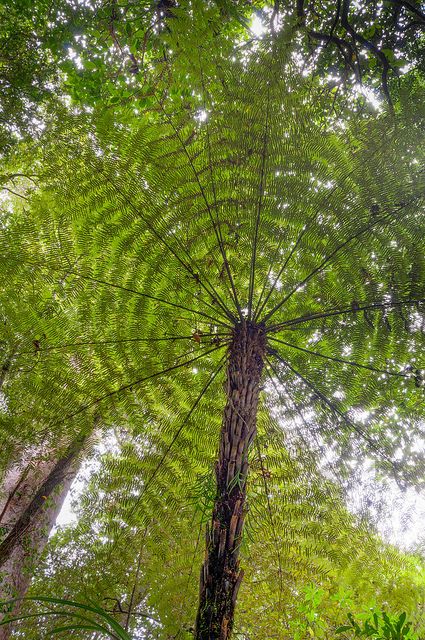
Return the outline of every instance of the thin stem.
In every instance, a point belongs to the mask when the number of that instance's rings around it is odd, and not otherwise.
[[[102,626],[98,623],[90,618],[78,614],[73,612],[63,611],[42,611],[42,612],[33,614],[29,614],[5,619],[0,622],[0,626],[1,626],[15,622],[35,618],[40,618],[46,616],[60,616],[65,618],[75,618],[84,621],[86,621],[96,629],[103,633],[107,634],[110,637],[114,638],[116,640],[120,640],[107,628]]]
[[[278,280],[279,274],[274,281],[270,292],[268,293],[266,301],[260,306],[263,297],[274,265],[282,245],[282,243],[285,237],[283,233],[282,234],[272,259],[271,259],[269,268],[265,279],[263,285],[260,295],[253,313],[253,318],[255,322],[258,318],[273,290]]]
[[[288,255],[285,261],[274,280],[270,289],[265,299],[257,313],[255,317],[258,318],[265,307],[268,301],[274,290],[279,279],[284,272],[290,260],[294,254],[304,235],[309,227],[310,222],[309,224],[305,225],[303,229],[299,235],[294,245]],[[316,217],[317,213],[316,211],[313,217]]]
[[[4,190],[8,192],[13,195],[25,200],[25,201],[29,201],[29,198],[15,191],[14,190],[3,185],[3,186],[0,187],[0,190]]]
[[[187,601],[188,592],[191,580],[193,573],[194,566],[198,551],[201,538],[202,532],[204,528],[204,523],[203,518],[205,517],[206,509],[205,507],[201,515],[197,538],[193,554],[192,555],[192,560],[186,583],[183,597],[183,601],[180,608],[179,623],[179,628],[176,634],[172,638],[176,640],[180,637],[182,630],[182,617]]]
[[[341,358],[326,355],[322,353],[308,349],[283,341],[272,336],[268,338],[273,341],[305,353],[328,360],[343,364],[347,364],[356,367],[372,371],[377,373],[381,373],[399,377],[410,378],[409,374],[374,367],[370,365],[366,365],[353,361]]]
[[[157,475],[166,458],[175,444],[181,433],[194,412],[202,399],[213,382],[222,369],[224,365],[225,354],[221,359],[218,367],[212,374],[207,382],[204,386],[192,405],[181,424],[176,431],[170,443],[167,447],[156,467],[146,482],[141,493],[129,513],[129,517],[134,513],[135,509],[139,506],[140,502]]]
[[[314,430],[307,422],[299,405],[292,397],[288,391],[286,385],[278,371],[266,355],[265,359],[275,378],[266,370],[270,380],[278,397],[279,401],[283,403],[288,414],[290,410],[286,401],[287,400],[291,403],[303,425],[308,437],[314,439],[314,444],[322,457],[319,461],[319,467],[325,465],[327,470],[332,472],[334,485],[341,485],[341,470],[337,468],[334,462],[326,456],[326,448],[323,455],[323,442],[319,441]],[[308,462],[316,473],[317,461],[311,448],[311,442],[308,442],[302,431],[298,431],[298,434],[301,439],[303,446],[302,456],[308,455]],[[334,487],[330,487],[328,481],[322,484],[322,490],[327,497],[331,500],[335,500],[335,492]],[[277,386],[275,377],[286,392],[286,399]]]
[[[319,265],[315,268],[300,282],[273,308],[266,314],[262,320],[264,323],[268,320],[303,286],[316,275],[323,271],[324,267],[342,250],[349,244],[377,225],[387,220],[413,202],[415,197],[389,213],[386,214],[366,225],[346,240],[338,245],[333,251],[325,257]]]
[[[180,135],[171,118],[164,109],[163,105],[159,101],[159,104],[169,124],[172,128],[179,142],[188,161],[196,181],[200,190],[201,195],[206,207],[222,256],[224,265],[226,270],[234,299],[234,303],[240,313],[240,308],[237,301],[237,298],[235,298],[236,292],[227,259],[224,247],[220,238],[222,232],[218,233],[216,224],[213,218],[210,205],[192,159],[183,140]],[[217,297],[222,303],[227,310],[227,307],[215,291]],[[236,320],[232,313],[231,315],[231,319]]]
[[[201,340],[206,337],[220,338],[223,337],[231,337],[231,333],[223,333],[217,332],[215,333],[203,333],[187,335],[173,336],[166,336],[155,338],[131,338],[111,340],[87,341],[72,343],[68,343],[61,345],[56,345],[49,347],[42,348],[42,347],[37,348],[37,351],[41,353],[46,352],[83,346],[87,346],[128,343],[141,342],[151,343],[165,341],[194,340],[194,335],[199,335],[199,339]],[[17,353],[16,356],[30,355],[34,355],[34,348],[30,351],[25,351]]]
[[[191,165],[201,190],[219,245],[222,256],[223,262],[228,278],[235,306],[237,310],[240,319],[242,319],[242,310],[239,302],[235,285],[231,272],[225,249],[218,212],[216,189],[214,175],[212,168],[212,161],[210,135],[208,117],[205,124],[208,150],[208,159],[211,183],[214,201],[214,206],[216,213],[216,224],[213,222],[211,210],[205,194],[200,182],[199,177],[193,165]],[[203,92],[203,103],[204,109],[206,112],[206,106],[205,97],[206,91],[203,70],[200,58],[200,50],[198,47],[198,57],[201,75],[201,80]]]
[[[221,307],[217,308],[214,302],[214,298],[212,298],[212,302],[207,301],[207,300],[199,295],[198,294],[197,298],[203,305],[207,306],[215,312],[220,313],[218,314],[226,319],[229,319],[227,315],[221,310]],[[175,285],[175,281],[166,273],[157,266],[156,267],[156,271],[169,281],[171,284],[173,290]],[[193,291],[184,286],[179,283],[179,287],[182,291],[187,292],[193,297]]]
[[[258,233],[260,222],[264,194],[265,178],[265,171],[268,137],[269,110],[270,108],[270,87],[268,87],[265,125],[263,137],[263,144],[261,165],[259,191],[256,220],[255,219],[254,235],[251,260],[250,269],[248,302],[248,319],[251,319],[255,281],[255,269],[258,240]]]
[[[104,171],[102,171],[105,178],[124,199],[127,204],[143,221],[151,232],[168,250],[178,261],[185,270],[189,272],[192,277],[197,277],[197,281],[202,288],[206,291],[208,295],[216,299],[226,316],[233,322],[234,318],[221,298],[218,293],[210,283],[204,274],[203,277],[208,284],[208,286],[196,275],[191,265],[185,262],[165,239],[163,234],[159,233],[151,223],[141,214],[139,210],[130,199]],[[183,245],[182,249],[189,259],[189,261],[194,261]],[[174,232],[172,237],[176,238]],[[178,245],[182,244],[177,240]],[[197,268],[196,260],[194,263]]]
[[[182,363],[176,364],[167,368],[124,385],[102,396],[83,405],[73,413],[69,414],[59,421],[50,425],[50,427],[55,426],[73,418],[103,401],[113,396],[128,390],[149,380],[154,379],[183,367],[187,366],[212,353],[226,346],[226,344],[224,344],[206,351],[187,361]]]
[[[291,396],[282,378],[267,356],[265,358],[269,369],[273,372],[275,379],[267,369],[267,373],[280,402],[282,402],[289,415],[290,409],[286,400],[287,398],[293,407],[304,426],[305,432],[314,440],[314,444],[320,452],[324,445],[319,441],[316,435],[307,422],[297,402]],[[313,454],[311,447],[311,443],[307,441],[302,431],[298,429],[297,433],[301,440],[303,445],[303,460],[305,463],[305,456],[308,455],[308,463],[316,472],[317,462]],[[336,483],[340,482],[340,472],[330,460],[326,459],[326,468],[331,469]],[[334,499],[335,495],[330,490],[328,485],[324,484],[322,489],[329,498]],[[286,392],[286,398],[283,395],[277,386],[275,377]]]
[[[279,271],[265,300],[258,312],[256,313],[255,317],[257,320],[261,313],[264,309],[271,295],[275,289],[277,283],[283,274],[290,260],[298,247],[304,236],[310,228],[316,217],[320,213],[321,209],[317,209],[308,219],[305,225],[298,236],[298,237],[283,265]],[[356,169],[353,168],[333,187],[325,199],[325,202],[328,202],[337,189],[342,188],[346,181],[352,176]],[[382,150],[382,146],[376,149],[372,155],[372,159]],[[341,0],[338,0],[338,12],[339,14]],[[334,25],[331,30],[334,28]]]
[[[356,305],[348,307],[344,309],[333,308],[312,314],[308,316],[303,316],[285,321],[281,323],[267,327],[265,331],[272,332],[276,332],[300,324],[320,319],[353,313],[357,313],[369,310],[380,310],[389,308],[393,308],[405,305],[416,305],[425,302],[425,298],[415,299],[409,299],[401,301],[391,302],[361,303],[356,303]]]
[[[200,311],[196,310],[147,294],[141,292],[137,290],[104,280],[95,278],[86,274],[82,274],[76,271],[68,269],[67,267],[58,267],[30,261],[25,261],[25,264],[52,271],[66,272],[65,278],[70,275],[86,280],[91,281],[104,286],[108,286],[132,293],[141,297],[144,297],[161,303],[188,311],[188,312],[203,316],[218,324],[231,328],[234,325],[226,323]],[[9,261],[19,262],[21,264],[24,262],[18,258],[8,257]],[[202,300],[203,303],[216,310],[211,304],[204,300]],[[225,318],[229,316],[220,312],[221,316]]]
[[[146,535],[148,530],[146,527],[144,533],[142,537],[142,542],[138,556],[137,566],[134,581],[127,613],[126,618],[125,626],[125,630],[128,631],[131,616],[134,603],[135,595],[139,579],[141,564],[143,553]]]
[[[379,446],[374,440],[349,418],[310,381],[298,371],[286,360],[279,355],[274,349],[272,355],[273,355],[309,388],[321,401],[325,405],[345,423],[351,430],[355,432],[378,454],[382,456],[382,457],[394,471],[397,475],[398,471],[394,463],[391,459]]]
[[[304,236],[310,228],[320,211],[320,209],[316,209],[312,214],[307,221],[297,238],[287,257],[274,280],[272,286],[259,310],[254,317],[258,318],[265,307],[269,299],[276,287],[277,283],[283,274],[289,262],[296,251]],[[334,186],[326,197],[325,202],[328,202],[337,189],[341,188],[354,172],[353,168],[338,184]]]
[[[268,367],[272,372],[284,389],[287,397],[293,405],[307,432],[311,433],[311,429],[307,423],[297,403],[293,399],[287,389],[285,384],[282,379],[282,378],[277,370],[273,365],[267,355],[265,357]],[[287,412],[289,413],[289,408],[285,398],[279,390],[276,384],[275,380],[267,369],[267,373],[277,395],[278,395],[279,401],[283,403]],[[306,450],[310,450],[310,446],[301,432],[300,436],[304,445]]]
[[[103,280],[94,278],[90,276],[76,272],[67,270],[69,271],[67,273],[83,279],[95,282],[104,286],[108,286],[132,293],[150,300],[189,312],[202,316],[216,323],[230,328],[230,325],[211,316],[201,311],[186,307],[177,303],[174,303],[152,295],[140,292],[137,290]]]
[[[286,399],[283,395],[278,388],[275,380],[267,369],[267,373],[280,402],[282,402],[289,415],[290,409],[286,400],[287,398],[294,408],[304,426],[305,431],[313,438],[316,446],[320,449],[320,445],[314,432],[308,424],[298,404],[291,396],[281,376],[268,357],[266,355],[265,357],[268,367],[282,386],[286,393]],[[302,441],[304,447],[303,452],[303,456],[307,452],[309,453],[310,461],[316,468],[316,462],[311,454],[311,444],[306,439],[300,430],[299,435]],[[335,479],[338,480],[339,473],[335,473]]]
[[[264,486],[264,490],[267,503],[267,509],[274,542],[278,561],[279,581],[279,607],[281,603],[283,592],[283,569],[276,529],[273,516],[273,512],[270,501],[268,484],[267,481],[267,475],[265,467],[263,463],[260,446],[258,438],[255,438],[255,442],[261,470],[261,474]]]

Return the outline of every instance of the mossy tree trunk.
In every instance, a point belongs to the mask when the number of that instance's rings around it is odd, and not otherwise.
[[[216,475],[217,489],[211,524],[206,533],[206,552],[200,578],[200,596],[195,635],[196,640],[226,640],[231,637],[237,595],[243,576],[239,561],[239,553],[246,511],[246,494],[249,463],[248,458],[249,449],[255,437],[260,386],[265,350],[265,332],[263,326],[245,321],[235,327],[232,343],[230,347],[226,381],[226,392],[227,398],[222,425]]]

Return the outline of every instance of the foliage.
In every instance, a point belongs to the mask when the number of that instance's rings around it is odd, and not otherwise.
[[[423,206],[423,87],[415,77],[404,80],[393,112],[343,121],[329,115],[333,94],[303,72],[293,59],[295,23],[230,57],[235,24],[230,20],[216,52],[211,45],[223,9],[232,18],[230,3],[209,3],[198,23],[196,11],[161,21],[148,53],[150,79],[137,110],[125,94],[126,75],[120,76],[115,89],[100,87],[106,69],[89,67],[70,82],[74,101],[98,106],[115,90],[108,107],[70,114],[63,107],[46,133],[35,161],[37,180],[2,217],[2,346],[8,374],[4,382],[1,433],[16,456],[35,444],[60,443],[92,429],[95,414],[118,439],[118,455],[106,455],[87,492],[79,526],[50,550],[67,561],[51,563],[62,587],[86,598],[109,597],[118,603],[147,605],[142,614],[159,618],[163,634],[190,634],[204,526],[214,497],[213,469],[224,401],[223,385],[227,348],[240,321],[263,323],[269,339],[257,439],[252,451],[246,535],[242,549],[247,571],[237,625],[241,632],[288,637],[310,633],[314,607],[325,628],[341,622],[328,606],[345,574],[356,585],[356,554],[390,593],[392,560],[404,579],[396,598],[419,599],[422,587],[411,579],[413,568],[400,553],[381,545],[344,506],[352,485],[390,475],[401,485],[423,486],[423,456],[416,443],[422,438],[424,261]],[[182,37],[188,25],[202,43],[188,60],[191,39],[182,39],[171,84],[161,77],[169,59],[154,63],[157,48]],[[141,39],[124,25],[122,17],[107,23],[114,5],[107,4],[98,13],[111,37]],[[108,40],[92,32],[95,44],[109,48]],[[377,499],[374,488],[365,496],[372,506]],[[359,573],[365,592],[368,572]],[[93,86],[85,81],[93,71]]]
[[[21,139],[39,135],[46,120],[53,116],[61,101],[71,100],[82,108],[108,109],[118,111],[123,119],[123,108],[130,106],[138,111],[154,104],[154,93],[165,92],[184,97],[187,102],[195,100],[200,87],[195,74],[199,43],[223,60],[262,39],[251,29],[253,19],[257,18],[267,34],[292,23],[294,51],[299,63],[320,75],[334,88],[333,105],[345,87],[365,85],[368,90],[380,87],[391,102],[390,93],[397,95],[397,83],[393,80],[407,69],[423,70],[423,32],[425,17],[417,1],[361,2],[355,5],[349,1],[322,3],[320,7],[300,2],[283,3],[279,2],[220,0],[211,1],[187,0],[180,2],[95,0],[85,3],[76,3],[71,0],[32,3],[25,0],[2,3],[0,36],[1,58],[0,72],[1,102],[0,151],[4,156]]]
[[[48,635],[61,634],[64,632],[77,631],[81,630],[101,633],[102,636],[111,638],[114,640],[131,640],[130,636],[124,628],[112,617],[103,609],[93,604],[81,603],[69,600],[41,596],[36,598],[28,598],[25,600],[32,600],[38,603],[45,605],[45,610],[35,614],[26,615],[0,621],[0,626],[9,624],[12,622],[24,620],[30,618],[44,619],[48,620],[52,616],[61,620],[48,632]],[[51,610],[48,605],[58,605]],[[4,604],[13,604],[13,601]]]
[[[402,640],[406,638],[412,639],[416,637],[411,631],[411,623],[407,621],[407,616],[405,611],[398,616],[390,616],[385,611],[380,614],[375,613],[368,619],[363,621],[363,627],[354,619],[352,614],[348,614],[349,624],[339,627],[336,631],[337,634],[351,635],[353,637],[366,637],[375,638],[378,640]]]
[[[293,38],[299,62],[328,80],[338,94],[353,86],[360,90],[362,84],[369,90],[380,90],[391,103],[390,91],[397,96],[397,78],[408,69],[424,69],[423,46],[425,16],[419,3],[396,0],[382,3],[376,0],[356,3],[345,0],[317,3],[252,0],[217,0],[209,2],[194,0],[179,2],[172,0],[165,2],[95,2],[93,13],[87,16],[73,42],[73,46],[81,61],[79,70],[71,61],[66,65],[69,91],[74,98],[90,103],[133,103],[141,106],[150,102],[155,84],[165,74],[177,93],[186,92],[186,99],[191,97],[186,88],[196,62],[196,52],[200,42],[217,56],[248,45],[261,39],[262,35],[252,30],[252,21],[256,18],[265,33],[275,32],[289,24],[294,25]]]
[[[338,501],[338,492],[321,478],[314,480],[291,461],[283,465],[282,456],[273,455],[271,439],[260,432],[259,449],[268,454],[262,461],[255,453],[252,461],[247,532],[242,551],[246,572],[240,595],[235,632],[266,639],[272,634],[282,638],[309,637],[311,628],[316,636],[326,638],[332,629],[343,623],[349,611],[368,611],[371,606],[397,611],[404,608],[415,621],[416,629],[425,629],[420,604],[425,598],[423,560],[405,555],[381,541],[353,520]],[[47,560],[37,573],[32,594],[49,593],[85,601],[95,599],[121,619],[132,601],[134,614],[130,627],[146,637],[165,638],[179,633],[183,637],[192,626],[197,598],[196,573],[202,559],[203,530],[210,507],[208,483],[187,479],[187,463],[174,459],[172,467],[180,472],[173,477],[173,486],[168,486],[166,473],[154,494],[152,490],[141,498],[137,488],[151,475],[156,456],[146,450],[146,439],[142,434],[133,438],[123,428],[113,454],[105,454],[97,471],[93,472],[89,488],[78,501],[78,524],[56,535],[51,542]],[[192,464],[208,473],[192,446]],[[27,625],[21,631],[30,640],[37,635],[37,630]],[[214,455],[214,442],[210,442],[211,460]],[[269,512],[265,484],[269,495]]]
[[[38,447],[45,447],[48,451],[53,441],[60,451],[66,449],[69,442],[82,433],[90,431],[93,425],[93,412],[86,415],[75,428],[71,425],[63,426],[60,420],[61,408],[67,401],[65,396],[74,397],[84,389],[86,374],[66,352],[52,353],[47,364],[41,356],[41,346],[48,336],[68,335],[69,330],[78,331],[78,323],[75,315],[69,308],[63,309],[67,302],[67,291],[60,279],[53,284],[50,279],[38,276],[29,264],[21,271],[3,255],[0,260],[2,272],[1,333],[0,351],[3,376],[2,385],[2,410],[1,429],[4,452],[0,462],[0,470],[4,471],[6,465]],[[16,252],[22,256],[29,247],[38,257],[42,256],[44,243],[57,241],[40,233],[29,238],[25,233],[25,220],[28,215],[22,200],[15,204],[13,216],[3,211],[2,247],[13,245]],[[48,423],[52,426],[52,434],[45,428]]]
[[[406,2],[402,0],[358,2],[347,0],[321,3],[320,7],[300,0],[297,3],[297,14],[316,58],[316,63],[326,75],[333,75],[336,88],[340,89],[339,82],[365,84],[370,88],[380,88],[391,105],[390,87],[396,89],[395,79],[400,76],[403,69],[424,69],[424,43],[425,15],[419,2]]]
[[[30,138],[38,133],[45,116],[44,108],[57,102],[58,82],[58,70],[56,64],[58,56],[62,55],[62,47],[69,34],[70,25],[67,21],[71,7],[67,2],[56,2],[19,0],[15,2],[2,2],[0,12],[0,158],[7,154],[15,144],[23,138]]]
[[[62,199],[54,206],[50,196],[36,204],[46,229],[56,206],[64,248],[48,247],[41,272],[68,273],[68,290],[81,291],[80,312],[86,327],[85,340],[100,343],[93,355],[104,369],[107,356],[121,360],[115,389],[108,370],[107,389],[99,378],[99,388],[88,405],[118,397],[131,402],[131,392],[138,388],[138,361],[143,360],[147,376],[174,366],[188,353],[193,363],[205,352],[205,362],[219,363],[213,352],[224,348],[234,319],[247,304],[249,312],[270,323],[270,376],[281,378],[286,366],[285,383],[294,404],[287,409],[293,415],[299,405],[313,402],[315,420],[322,420],[323,435],[355,460],[357,453],[349,449],[364,444],[385,466],[395,468],[391,456],[406,436],[416,437],[413,421],[401,434],[399,417],[395,417],[397,393],[409,389],[408,400],[396,408],[408,416],[422,398],[420,368],[408,346],[423,336],[415,318],[415,304],[421,305],[422,290],[419,204],[421,196],[421,161],[417,140],[420,133],[409,112],[410,105],[394,127],[389,119],[360,125],[353,135],[323,130],[317,93],[306,86],[300,96],[282,90],[283,76],[267,91],[260,91],[261,79],[254,61],[245,75],[241,65],[229,73],[245,78],[241,86],[231,86],[231,96],[210,114],[206,125],[197,124],[191,112],[170,117],[165,110],[142,127],[111,129],[109,117],[99,121],[89,136],[97,136],[95,144],[81,134],[83,124],[76,122],[72,141],[66,131],[54,133],[58,140],[48,152],[51,160],[51,187]],[[353,405],[369,412],[365,430],[354,418]],[[325,422],[331,414],[341,429],[341,444],[335,438],[335,426]],[[131,352],[122,341],[118,350],[104,340],[131,340]],[[155,415],[162,415],[168,400],[155,401]],[[67,183],[65,169],[72,158],[73,176]],[[379,444],[366,431],[380,429]],[[120,326],[120,335],[107,334],[106,328]],[[176,407],[171,389],[163,395],[173,399],[170,416]],[[69,418],[79,414],[79,404],[69,410]],[[297,104],[297,122],[292,125],[291,114]],[[267,139],[264,135],[265,118],[270,118]],[[385,385],[377,385],[380,374],[385,376]],[[326,376],[318,364],[327,361]],[[144,317],[143,335],[137,318]],[[158,400],[159,386],[155,376],[155,395]],[[257,94],[259,104],[247,105]],[[340,389],[341,399],[329,400]],[[267,194],[261,176],[267,175]],[[170,300],[169,282],[176,295]],[[230,97],[239,105],[232,111]],[[281,386],[273,392],[282,399]],[[279,255],[280,268],[272,269]],[[125,370],[126,383],[118,384]],[[283,111],[287,118],[272,116]],[[11,251],[7,259],[18,261]],[[171,321],[175,331],[166,328]]]

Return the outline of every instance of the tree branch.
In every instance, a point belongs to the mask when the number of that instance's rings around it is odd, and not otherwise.
[[[370,365],[366,365],[353,361],[341,358],[326,355],[322,353],[301,347],[278,339],[271,336],[269,339],[273,341],[302,352],[311,355],[328,360],[343,364],[347,364],[351,366],[368,370],[373,372],[387,374],[387,375],[401,377],[411,379],[410,375],[406,373],[377,368]]]
[[[107,399],[123,392],[130,390],[135,386],[139,385],[146,381],[151,380],[191,364],[208,355],[226,346],[225,342],[224,344],[203,352],[195,357],[185,362],[176,364],[167,368],[124,385],[81,406],[79,409],[72,413],[67,415],[62,419],[48,426],[50,428],[67,421],[77,416]]]
[[[312,314],[308,316],[302,316],[274,325],[269,326],[266,331],[271,332],[275,332],[286,329],[299,324],[312,321],[317,319],[321,319],[331,317],[370,310],[379,310],[395,308],[401,306],[411,306],[425,303],[425,298],[419,299],[408,299],[400,301],[388,302],[364,303],[356,303],[351,306],[344,309],[335,308]]]
[[[383,90],[392,111],[393,105],[388,86],[388,73],[391,67],[385,55],[377,46],[357,32],[349,22],[348,16],[350,5],[350,0],[342,0],[341,24],[353,38],[357,42],[361,44],[366,48],[373,53],[376,58],[380,63],[382,67],[382,74],[381,78]]]
[[[315,385],[292,366],[288,361],[281,357],[279,353],[273,349],[270,353],[274,356],[296,376],[303,382],[306,387],[310,389],[316,397],[340,419],[350,430],[358,434],[369,446],[374,452],[384,460],[393,471],[396,478],[401,474],[397,464],[393,461],[374,439],[365,432],[344,413],[338,408],[336,404],[328,399]]]
[[[342,250],[353,241],[358,239],[358,238],[372,229],[377,225],[389,220],[393,216],[401,211],[417,199],[418,198],[412,198],[412,199],[399,205],[396,209],[374,220],[370,223],[364,226],[358,231],[342,242],[322,260],[322,262],[315,268],[300,282],[285,296],[281,302],[277,304],[274,308],[263,317],[263,322],[265,322],[271,318],[274,313],[279,309],[303,286],[316,275],[323,271],[324,267]]]

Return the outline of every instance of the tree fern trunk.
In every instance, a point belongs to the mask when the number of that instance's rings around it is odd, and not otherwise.
[[[196,640],[227,640],[231,635],[237,594],[244,573],[239,564],[239,552],[245,515],[246,489],[248,469],[248,452],[255,436],[260,384],[265,348],[265,336],[264,327],[244,322],[235,328],[232,344],[229,351],[226,385],[227,402],[225,407],[220,439],[219,456],[216,468],[217,490],[211,525],[207,530],[206,553],[200,579],[200,598],[196,626]]]
[[[0,548],[0,601],[23,597],[29,585],[32,572],[42,552],[78,468],[78,455],[84,444],[84,438],[77,438],[58,461],[44,460],[36,462],[32,461],[21,471],[12,469],[6,477],[5,482],[9,489],[0,506],[2,517],[0,524],[1,537]],[[7,640],[11,631],[10,625],[0,627],[0,640]],[[18,606],[12,612],[16,614]]]

